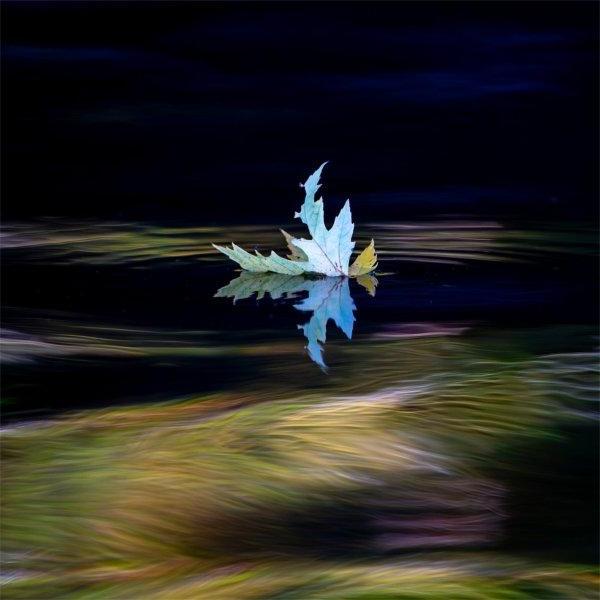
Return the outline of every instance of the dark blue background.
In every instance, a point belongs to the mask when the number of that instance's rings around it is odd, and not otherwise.
[[[297,185],[325,158],[333,162],[325,177],[332,212],[345,196],[351,196],[357,221],[457,213],[504,217],[593,219],[597,212],[597,2],[411,3],[275,3],[7,2],[3,3],[4,217],[75,216],[148,219],[203,223],[266,221],[287,222],[298,202]]]

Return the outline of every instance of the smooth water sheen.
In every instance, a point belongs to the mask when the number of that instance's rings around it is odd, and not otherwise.
[[[210,246],[234,240],[247,249],[283,249],[277,226],[200,227],[135,223],[46,221],[8,224],[3,231],[3,535],[5,598],[346,599],[439,598],[596,598],[598,348],[595,232],[583,226],[534,223],[523,225],[450,218],[424,222],[374,223],[358,229],[358,249],[374,237],[380,261],[376,276],[356,280],[241,274]]]

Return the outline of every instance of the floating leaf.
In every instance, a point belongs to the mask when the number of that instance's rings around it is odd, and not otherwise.
[[[361,252],[350,267],[349,272],[349,276],[356,277],[366,274],[374,270],[377,265],[377,256],[375,252],[374,241],[371,240],[370,244]]]
[[[351,240],[354,228],[350,210],[349,201],[347,201],[335,220],[331,230],[327,229],[324,222],[324,207],[322,198],[316,201],[314,197],[320,186],[319,181],[322,170],[327,163],[323,163],[307,180],[304,185],[305,193],[305,200],[299,212],[295,213],[295,218],[300,218],[302,222],[306,224],[313,239],[293,239],[291,243],[305,252],[312,269],[316,272],[331,276],[348,275],[349,260],[355,244]]]
[[[272,272],[292,275],[306,273],[314,273],[330,276],[357,276],[375,268],[377,259],[374,250],[373,242],[356,260],[351,270],[348,264],[355,244],[352,240],[354,228],[349,202],[347,201],[336,218],[331,229],[327,229],[324,220],[324,207],[322,198],[315,200],[315,195],[320,187],[320,175],[326,163],[324,163],[304,182],[305,200],[299,212],[295,213],[295,217],[300,218],[307,226],[312,239],[294,238],[282,230],[291,253],[286,260],[273,252],[267,258],[257,252],[254,256],[233,243],[232,248],[212,245],[217,249],[239,264],[244,269],[254,272]]]
[[[236,262],[245,270],[258,273],[265,272],[271,272],[289,275],[300,275],[306,272],[306,263],[296,261],[292,261],[279,256],[273,250],[267,258],[257,251],[254,256],[233,243],[232,248],[220,246],[213,244],[215,248],[226,255],[232,260]]]
[[[312,239],[294,239],[293,244],[305,252],[308,257],[309,269],[314,272],[324,274],[328,276],[349,276],[349,260],[355,243],[351,241],[354,228],[351,215],[349,201],[346,201],[345,205],[337,216],[331,229],[327,230],[323,222],[322,228],[319,224]],[[321,212],[320,219],[324,218]]]

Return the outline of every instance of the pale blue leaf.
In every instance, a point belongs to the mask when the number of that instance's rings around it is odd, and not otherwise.
[[[323,201],[313,199],[320,186],[320,175],[326,163],[322,164],[305,182],[305,200],[299,212],[295,216],[300,218],[307,226],[312,239],[295,239],[283,232],[292,251],[292,260],[281,257],[273,252],[268,258],[257,253],[255,257],[234,244],[231,248],[217,246],[213,246],[239,264],[244,269],[254,272],[272,271],[283,274],[291,274],[314,273],[329,276],[348,276],[350,258],[355,245],[352,239],[354,228],[349,202],[346,202],[329,230],[325,227]]]
[[[302,250],[308,256],[309,270],[329,276],[348,276],[350,257],[355,244],[351,240],[354,228],[349,202],[347,201],[335,220],[334,224],[330,230],[323,228],[322,232],[311,240],[301,239],[294,239],[293,244]]]
[[[315,201],[315,195],[320,187],[319,181],[323,168],[327,163],[325,162],[309,177],[303,186],[305,190],[305,200],[299,212],[295,213],[295,217],[301,219],[301,221],[307,225],[310,235],[314,237],[318,237],[322,235],[325,229],[324,218],[324,208],[322,199]]]

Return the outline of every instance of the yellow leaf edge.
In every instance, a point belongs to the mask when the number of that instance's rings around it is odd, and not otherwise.
[[[360,253],[352,264],[349,269],[349,277],[358,277],[362,275],[365,275],[373,271],[377,266],[377,255],[375,251],[374,241],[372,238],[369,245]]]

